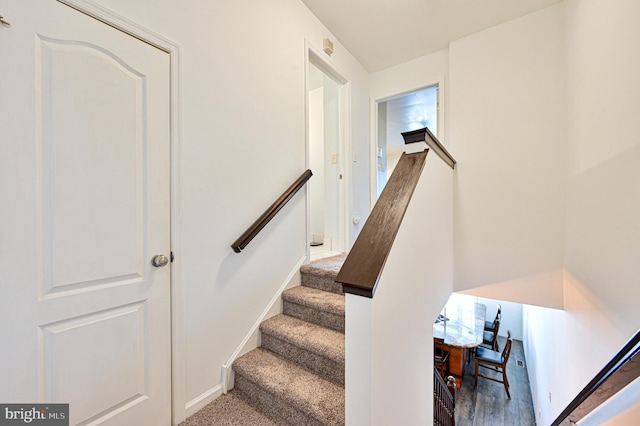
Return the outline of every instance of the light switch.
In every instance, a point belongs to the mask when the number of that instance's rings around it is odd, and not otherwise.
[[[332,164],[336,164],[337,162],[337,155],[338,154],[335,153],[331,154],[331,162]]]

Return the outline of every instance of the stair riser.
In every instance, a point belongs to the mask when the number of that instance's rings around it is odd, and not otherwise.
[[[332,381],[344,387],[344,360],[340,362],[315,354],[270,335],[263,333],[261,347],[268,349],[284,358],[296,363],[320,376]]]
[[[335,282],[335,275],[333,274],[329,275],[325,274],[316,274],[312,272],[301,272],[301,281],[302,285],[320,290],[326,291],[338,294],[343,294],[342,285]]]
[[[269,417],[281,419],[293,425],[324,426],[320,421],[310,418],[301,411],[277,396],[268,392],[261,387],[252,382],[241,375],[236,374],[235,381],[235,389],[245,395],[245,399],[249,401],[255,407],[268,415]]]
[[[283,313],[308,322],[332,329],[344,333],[345,329],[345,324],[344,315],[338,315],[328,312],[319,310],[288,301],[283,301]]]

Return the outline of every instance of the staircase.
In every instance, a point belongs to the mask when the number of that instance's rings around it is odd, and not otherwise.
[[[226,424],[224,418],[242,418],[243,413],[230,413],[228,404],[220,412],[220,416],[210,411],[225,398],[231,397],[240,401],[237,410],[256,411],[270,420],[259,424],[292,425],[345,425],[344,390],[344,370],[345,356],[344,317],[345,301],[341,286],[334,281],[346,255],[340,255],[313,262],[301,268],[302,285],[287,290],[282,294],[283,313],[266,320],[261,324],[261,346],[238,358],[233,364],[235,383],[233,391],[217,400],[185,421],[184,425]],[[238,424],[252,424],[236,420]]]

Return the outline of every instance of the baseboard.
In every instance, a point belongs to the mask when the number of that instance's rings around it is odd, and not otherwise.
[[[219,397],[223,394],[222,387],[219,385],[215,387],[208,390],[202,394],[190,401],[185,405],[185,410],[186,418],[194,414]]]
[[[222,392],[226,393],[232,389],[234,385],[234,379],[232,367],[233,362],[239,357],[260,346],[260,335],[259,326],[265,320],[282,312],[281,293],[291,287],[301,284],[300,269],[307,259],[306,254],[301,257],[292,270],[261,314],[257,319],[253,326],[229,359],[222,367],[221,375],[222,377]]]

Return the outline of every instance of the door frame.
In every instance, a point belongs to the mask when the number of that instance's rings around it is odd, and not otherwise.
[[[370,209],[373,209],[378,199],[378,172],[377,168],[378,136],[378,104],[384,102],[435,86],[438,86],[438,94],[437,98],[438,108],[437,114],[438,126],[438,131],[436,136],[440,141],[444,141],[447,131],[445,123],[445,105],[446,103],[445,76],[441,76],[427,80],[422,84],[403,88],[403,90],[394,91],[390,93],[386,93],[370,100],[370,156],[369,160],[370,168]]]
[[[350,160],[352,156],[352,146],[350,142],[351,128],[350,116],[351,96],[351,83],[349,78],[337,68],[323,51],[313,45],[309,40],[305,40],[305,159],[306,169],[310,164],[309,115],[309,108],[308,93],[310,85],[309,78],[309,67],[311,63],[335,82],[338,87],[339,107],[338,118],[339,116],[338,162],[342,175],[340,190],[338,195],[340,204],[339,221],[340,246],[338,251],[345,252],[350,246],[351,231],[348,225],[351,209],[351,187],[352,165]],[[306,185],[306,232],[307,236],[306,247],[307,259],[310,259],[311,225],[310,220],[310,187]]]
[[[181,199],[182,195],[181,172],[182,121],[182,46],[102,6],[87,0],[57,0],[57,1],[161,50],[170,55],[170,97],[169,101],[170,115],[170,173],[171,185],[168,189],[170,193],[170,241],[172,257],[183,252],[182,238],[183,232],[181,225],[182,221]],[[186,389],[185,356],[184,345],[185,336],[184,327],[184,304],[182,272],[179,262],[172,262],[170,282],[171,340],[171,381],[172,423],[177,424],[185,419]]]

